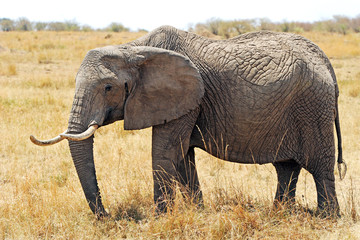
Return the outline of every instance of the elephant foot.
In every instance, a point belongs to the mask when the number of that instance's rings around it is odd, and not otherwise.
[[[273,205],[274,209],[278,209],[289,208],[289,209],[294,207],[296,203],[295,202],[295,198],[289,198],[285,197],[287,198],[280,198],[282,199],[276,198],[275,199],[273,203]]]
[[[198,193],[194,195],[196,196],[191,199],[192,200],[192,204],[193,204],[199,209],[204,209],[204,203],[202,193],[201,191],[198,191]]]
[[[173,201],[166,198],[160,198],[155,201],[155,215],[161,215],[168,212],[172,212],[171,211],[173,205]]]
[[[89,205],[92,211],[96,216],[97,219],[99,220],[110,217],[110,216],[109,212],[108,214],[101,202],[97,204],[93,204],[89,202]]]
[[[196,203],[195,201],[195,204],[198,209],[204,209],[205,207],[203,200],[202,198],[200,201],[199,199]]]
[[[316,215],[322,218],[340,218],[341,216],[340,212],[339,205],[336,199],[332,200],[334,201],[325,201],[318,205],[318,208],[316,212]]]
[[[174,200],[172,199],[162,198],[160,198],[155,201],[155,213],[156,215],[160,215],[169,212],[171,212],[173,208]],[[201,190],[196,196],[196,197],[189,198],[185,196],[182,197],[184,197],[184,201],[190,204],[190,205],[193,204],[196,208],[200,209],[204,209],[204,202],[203,200]]]
[[[96,213],[97,220],[100,220],[105,219],[111,217],[111,215],[105,211],[101,212]]]

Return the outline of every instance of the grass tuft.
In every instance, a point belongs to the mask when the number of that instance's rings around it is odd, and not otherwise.
[[[15,64],[9,64],[8,67],[7,75],[9,76],[13,76],[17,75],[17,69]]]

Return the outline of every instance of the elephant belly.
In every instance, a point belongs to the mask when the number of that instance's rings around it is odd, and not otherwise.
[[[197,146],[214,156],[227,161],[251,164],[262,164],[285,160],[294,158],[295,154],[293,147],[290,143],[292,140],[290,139],[294,134],[287,128],[285,124],[279,124],[275,121],[266,123],[263,123],[260,126],[254,122],[245,124],[233,124],[227,123],[229,127],[219,133],[218,128],[214,128],[215,131],[200,130],[199,139]]]

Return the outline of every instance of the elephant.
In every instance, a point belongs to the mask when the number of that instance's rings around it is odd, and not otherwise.
[[[100,217],[108,215],[102,203],[95,170],[93,152],[93,140],[95,129],[124,119],[124,130],[134,130],[152,127],[152,161],[154,193],[154,202],[158,212],[167,212],[175,195],[174,183],[185,189],[182,193],[198,205],[204,204],[196,167],[194,148],[199,148],[216,157],[227,161],[248,164],[261,164],[272,163],[276,170],[278,180],[274,203],[294,203],[298,176],[302,168],[311,173],[316,184],[318,211],[337,215],[340,211],[335,189],[335,126],[338,143],[338,166],[343,163],[338,105],[339,89],[333,68],[328,58],[318,46],[305,38],[295,34],[264,31],[247,33],[227,40],[213,40],[169,26],[162,26],[129,43],[90,50],[85,57],[76,76],[75,94],[66,131],[51,140],[39,140],[31,135],[31,141],[39,145],[51,145],[64,139],[68,140],[72,158],[88,203],[93,213]]]

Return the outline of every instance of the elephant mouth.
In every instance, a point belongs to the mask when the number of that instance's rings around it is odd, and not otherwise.
[[[113,118],[112,114],[113,116],[113,107],[112,109],[111,107],[107,109],[105,113],[105,117],[102,125],[107,125],[113,122],[114,122]]]

